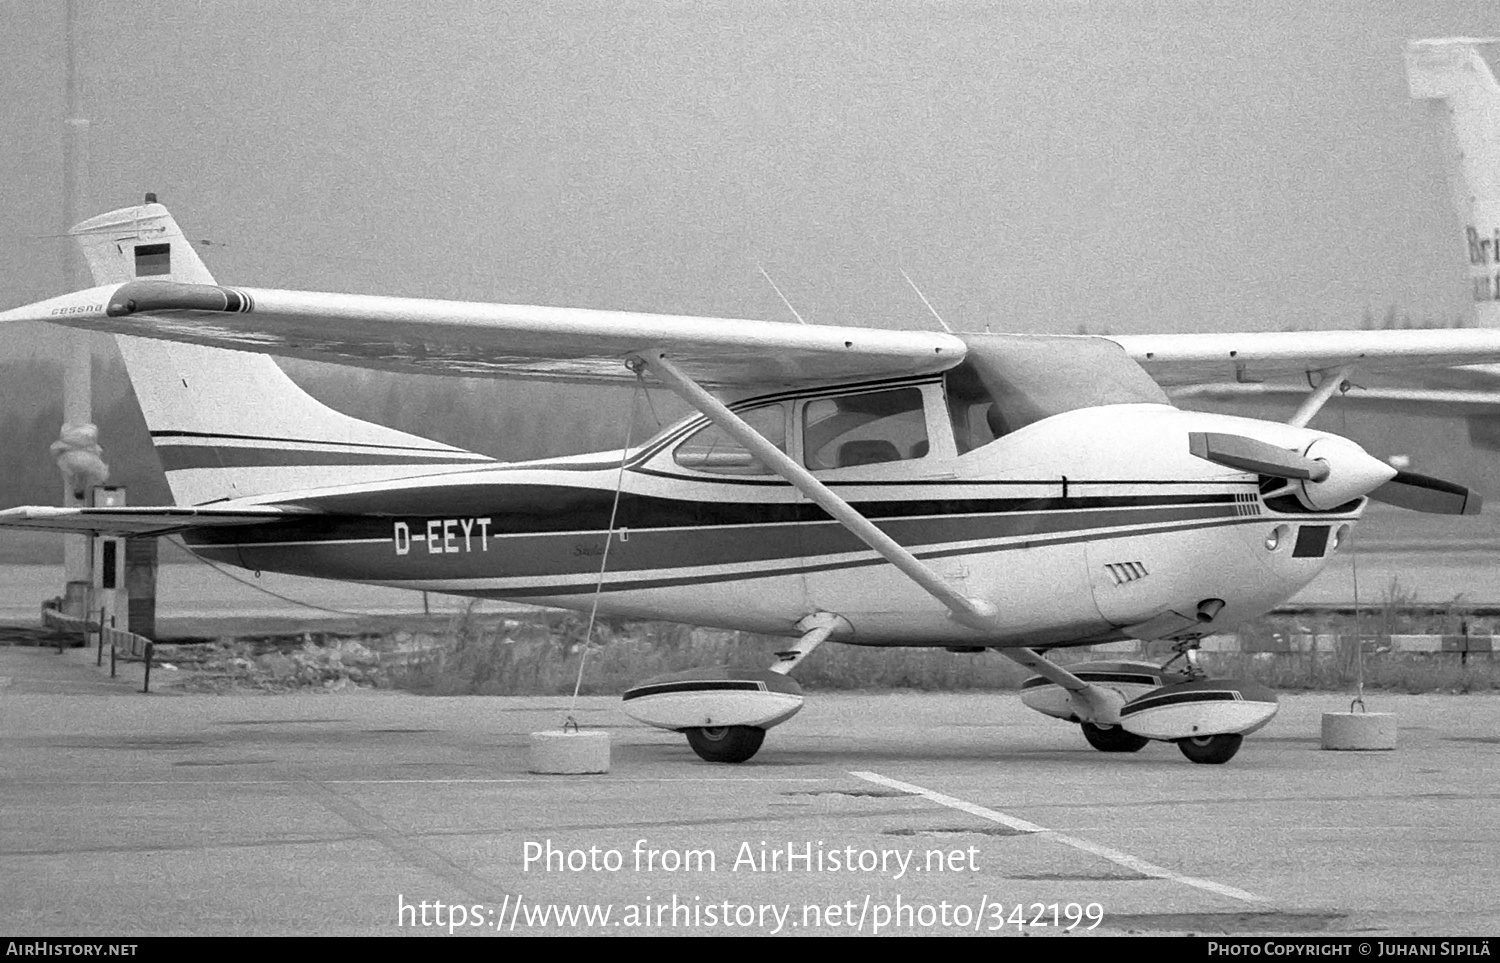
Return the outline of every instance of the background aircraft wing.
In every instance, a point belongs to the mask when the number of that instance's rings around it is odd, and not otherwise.
[[[1500,360],[1500,329],[1416,329],[1198,334],[1126,335],[1110,336],[1160,384],[1168,386],[1230,381],[1244,383],[1296,376],[1352,364],[1357,372],[1379,372],[1493,363]]]
[[[942,333],[645,314],[641,313],[229,287],[206,284],[137,280],[78,292],[1,313],[0,322],[45,321],[95,330],[369,367],[468,376],[538,377],[553,380],[608,382],[634,378],[623,362],[634,351],[665,349],[678,367],[707,386],[778,385],[876,379],[939,372],[959,363],[967,351],[961,338]]]
[[[1435,414],[1478,415],[1500,415],[1500,390],[1469,390],[1414,387],[1367,387],[1355,385],[1342,397],[1359,405],[1361,410],[1428,416]],[[1217,382],[1199,385],[1187,385],[1174,388],[1169,393],[1174,399],[1199,398],[1215,401],[1267,400],[1298,404],[1308,396],[1309,388],[1305,384]]]
[[[43,506],[22,506],[0,511],[0,528],[117,535],[163,534],[190,528],[259,525],[286,519],[290,516],[304,514],[298,510],[271,506],[224,509],[210,507],[70,508]]]

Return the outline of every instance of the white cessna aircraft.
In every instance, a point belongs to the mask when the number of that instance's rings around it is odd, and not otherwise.
[[[1031,708],[1077,723],[1095,749],[1132,753],[1152,739],[1175,742],[1193,762],[1223,763],[1276,712],[1275,694],[1257,685],[1204,677],[1193,657],[1200,638],[1258,617],[1306,586],[1343,544],[1371,497],[1434,513],[1474,513],[1480,500],[1461,486],[1392,469],[1348,440],[1305,425],[1352,372],[1500,361],[1500,331],[1369,331],[1095,338],[900,331],[218,286],[164,207],[151,203],[98,216],[73,230],[99,286],[0,313],[0,325],[40,320],[115,334],[176,503],[172,506],[68,509],[30,506],[0,512],[0,526],[131,535],[176,532],[205,559],[257,569],[587,610],[598,590],[600,612],[786,635],[790,644],[767,671],[710,668],[645,682],[624,696],[636,719],[681,732],[708,761],[743,762],[803,703],[790,671],[821,642],[997,651],[1038,672],[1022,695]],[[433,373],[613,382],[651,379],[681,395],[698,413],[636,447],[575,457],[511,464],[334,412],[286,378],[270,354]],[[1289,424],[1175,409],[1155,381],[1209,380],[1232,374],[1307,376],[1315,386]],[[1127,638],[1170,641],[1177,654],[1170,663],[1098,662],[1061,668],[1043,652]]]

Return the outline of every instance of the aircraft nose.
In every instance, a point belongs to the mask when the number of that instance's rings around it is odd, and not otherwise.
[[[1300,501],[1316,510],[1329,510],[1370,493],[1396,476],[1398,470],[1369,454],[1353,441],[1337,436],[1326,436],[1316,439],[1304,452],[1305,457],[1322,462],[1328,466],[1327,475],[1320,480],[1305,479],[1301,483]]]

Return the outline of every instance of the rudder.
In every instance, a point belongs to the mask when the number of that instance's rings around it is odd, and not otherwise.
[[[151,339],[117,336],[118,344],[176,503],[182,505],[439,473],[491,463],[491,458],[344,415],[316,400],[292,381],[269,356]],[[149,279],[211,284],[215,281],[164,205],[149,203],[104,214],[74,226],[72,232],[98,285]]]
[[[1449,38],[1409,42],[1405,52],[1410,95],[1415,99],[1431,101],[1446,114],[1445,152],[1448,162],[1454,207],[1464,228],[1464,242],[1475,309],[1474,322],[1481,327],[1500,327],[1500,86],[1478,46],[1500,43],[1497,39]]]

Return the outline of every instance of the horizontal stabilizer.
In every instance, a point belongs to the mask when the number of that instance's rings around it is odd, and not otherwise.
[[[291,515],[305,514],[302,510],[271,506],[229,509],[158,507],[84,508],[65,508],[45,506],[22,506],[0,511],[0,528],[8,528],[76,533],[91,533],[113,535],[159,535],[191,528],[258,525],[283,520]]]

